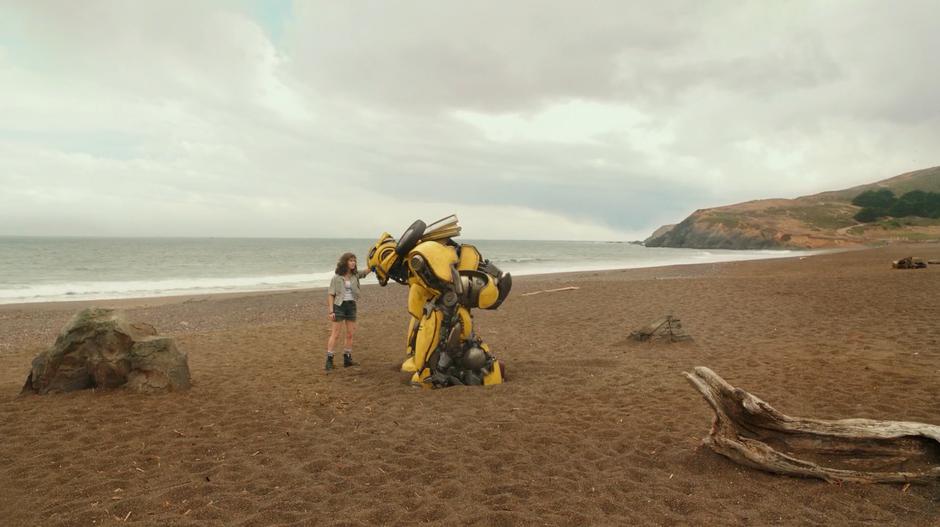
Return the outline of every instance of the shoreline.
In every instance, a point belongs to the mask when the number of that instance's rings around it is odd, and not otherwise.
[[[70,299],[66,298],[46,299],[6,302],[0,302],[0,311],[19,308],[27,309],[31,307],[50,307],[54,305],[79,306],[102,302],[115,303],[124,307],[141,307],[170,304],[190,300],[204,300],[208,298],[226,298],[302,292],[312,292],[326,289],[328,285],[290,288],[251,289],[227,291],[159,294],[144,296],[126,296]],[[549,277],[574,274],[665,268],[680,266],[712,265],[738,262],[761,261],[811,257],[818,255],[852,251],[862,251],[874,249],[878,247],[865,247],[861,248],[844,248],[800,251],[787,249],[778,251],[787,255],[768,254],[774,250],[769,250],[766,257],[747,255],[751,257],[703,262],[692,262],[642,265],[626,267],[609,267],[525,273],[518,274],[512,273],[514,280],[525,277]],[[377,283],[366,283],[362,287],[378,287]]]

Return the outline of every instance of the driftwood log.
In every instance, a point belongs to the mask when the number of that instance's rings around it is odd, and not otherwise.
[[[781,413],[762,400],[743,390],[732,386],[706,367],[696,367],[692,373],[683,373],[714,410],[715,416],[711,432],[703,441],[715,451],[741,464],[766,471],[795,476],[820,478],[832,482],[899,482],[922,483],[940,480],[940,426],[913,422],[880,421],[865,419],[823,420],[791,417]]]
[[[634,340],[643,342],[656,338],[660,338],[667,339],[672,342],[691,340],[691,338],[682,328],[681,320],[670,315],[665,316],[631,333],[630,338]]]
[[[543,293],[550,293],[567,291],[571,291],[581,289],[577,286],[568,286],[566,287],[557,288],[553,289],[541,290],[531,292],[523,293],[522,296],[532,296],[537,295]]]
[[[895,269],[918,269],[927,268],[927,263],[921,258],[911,257],[907,257],[892,262],[892,267]]]

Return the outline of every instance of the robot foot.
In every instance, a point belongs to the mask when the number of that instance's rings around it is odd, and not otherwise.
[[[437,388],[460,385],[466,384],[460,380],[458,377],[440,372],[434,372],[424,381],[430,384]]]

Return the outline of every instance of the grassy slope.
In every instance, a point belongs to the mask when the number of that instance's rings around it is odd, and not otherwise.
[[[913,190],[919,190],[933,192],[940,192],[940,167],[934,167],[910,172],[881,181],[837,191],[831,191],[804,197],[821,201],[842,201],[849,202],[860,193],[867,190],[885,188],[892,190],[898,196]]]

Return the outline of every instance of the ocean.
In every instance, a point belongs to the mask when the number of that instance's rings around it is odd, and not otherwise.
[[[0,237],[0,304],[95,299],[126,298],[321,287],[328,285],[339,255],[350,250],[357,255],[362,269],[374,239],[192,238]],[[461,243],[471,243],[503,270],[517,275],[630,268],[770,258],[807,254],[799,251],[748,251],[651,248],[622,242],[473,240],[460,238]],[[371,275],[363,283],[375,283]]]

